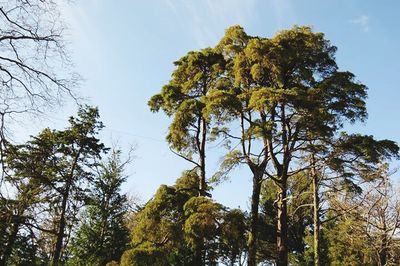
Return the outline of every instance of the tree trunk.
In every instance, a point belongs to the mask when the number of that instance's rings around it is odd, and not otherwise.
[[[199,190],[200,196],[206,196],[206,174],[205,163],[206,165],[205,158],[206,160],[205,152],[207,133],[207,123],[205,119],[201,119],[201,136],[199,153],[200,159],[200,171]]]
[[[199,162],[200,167],[199,184],[199,196],[206,196],[206,185],[205,168],[205,156],[203,152],[200,152],[200,164]]]
[[[251,204],[250,227],[249,247],[248,260],[248,266],[256,266],[257,241],[258,239],[258,218],[259,204],[261,187],[263,174],[259,172],[254,172],[253,179],[253,188],[251,200]]]
[[[57,266],[58,265],[60,260],[63,242],[64,237],[64,233],[66,225],[66,220],[65,215],[66,213],[67,203],[69,196],[70,190],[73,180],[75,170],[77,166],[80,155],[83,148],[84,147],[80,147],[79,151],[76,154],[73,162],[71,166],[71,170],[69,175],[67,179],[61,207],[61,212],[59,226],[58,230],[56,243],[51,265],[53,266]]]
[[[318,177],[315,170],[315,169],[314,165],[311,170],[312,174],[313,182],[313,223],[314,229],[313,227],[314,243],[314,265],[316,266],[320,266],[320,224],[319,209],[320,199],[319,201],[318,186]]]
[[[61,212],[58,231],[57,233],[57,237],[51,265],[53,266],[57,266],[59,264],[61,255],[62,245],[63,245],[64,233],[66,225],[66,221],[65,216],[66,212],[67,202],[69,196],[70,182],[68,182],[66,186],[66,189],[64,194],[63,197],[61,208]]]
[[[286,178],[281,178],[282,182],[280,188],[277,201],[277,212],[278,210],[277,217],[277,256],[278,254],[277,261],[277,266],[288,266],[288,258],[287,235],[288,231],[287,210],[287,199],[286,201],[287,193],[287,182]]]
[[[381,237],[381,248],[379,252],[379,266],[384,266],[387,264],[388,254],[388,248],[387,241],[388,243],[386,232],[386,225],[384,222],[383,233]]]

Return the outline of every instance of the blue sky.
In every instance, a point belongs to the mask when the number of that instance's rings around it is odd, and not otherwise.
[[[113,140],[126,150],[132,144],[136,145],[135,160],[127,170],[130,178],[123,189],[147,202],[161,183],[172,184],[188,164],[170,152],[164,138],[170,121],[164,114],[152,114],[147,107],[147,100],[159,91],[169,79],[173,69],[173,62],[190,51],[215,45],[223,35],[226,28],[236,24],[243,26],[249,35],[271,36],[278,31],[296,25],[311,25],[315,31],[324,32],[329,40],[338,47],[337,61],[341,70],[349,70],[356,74],[357,79],[369,87],[368,109],[369,117],[367,123],[350,127],[352,131],[400,141],[399,105],[400,63],[400,42],[398,13],[400,1],[362,1],[350,0],[328,1],[306,0],[300,1],[278,0],[203,0],[160,0],[142,1],[120,0],[77,0],[63,7],[63,14],[69,26],[69,42],[77,70],[86,79],[79,89],[79,94],[87,98],[89,103],[99,106],[102,119],[106,127],[101,137],[109,143]],[[232,178],[215,189],[212,195],[215,199],[231,207],[247,207],[250,194],[250,173],[243,166]],[[68,106],[61,111],[53,113],[46,125],[65,125],[66,117],[75,113]],[[210,151],[208,172],[216,170],[221,149],[214,148]]]

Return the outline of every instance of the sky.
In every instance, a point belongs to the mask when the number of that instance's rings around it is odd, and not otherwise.
[[[62,6],[62,13],[69,27],[67,37],[77,71],[85,78],[77,92],[89,103],[99,107],[101,118],[106,127],[100,137],[107,143],[116,143],[126,152],[131,145],[135,146],[133,163],[126,169],[128,180],[123,190],[145,202],[150,199],[160,184],[173,184],[182,171],[190,167],[185,161],[171,153],[165,141],[165,137],[170,120],[162,113],[151,113],[147,105],[149,98],[160,91],[163,85],[168,82],[174,68],[173,63],[188,52],[216,45],[227,27],[240,24],[249,35],[271,37],[279,31],[297,25],[311,25],[314,31],[322,32],[338,49],[336,57],[340,69],[352,71],[359,81],[368,86],[369,96],[367,103],[369,118],[367,122],[349,127],[349,131],[372,135],[379,139],[390,139],[400,142],[399,104],[400,64],[400,41],[398,12],[400,5],[398,1],[382,1],[346,0],[328,1],[306,0],[301,1],[279,0],[156,0],[143,1],[121,0],[77,0]],[[214,199],[230,207],[248,208],[251,189],[251,173],[243,166],[233,174],[231,179],[219,185],[212,193]],[[62,127],[67,125],[67,117],[74,114],[74,108],[68,105],[51,113],[44,126]],[[217,169],[220,156],[224,150],[220,147],[211,147],[207,171],[211,173]],[[399,163],[394,161],[393,168]]]

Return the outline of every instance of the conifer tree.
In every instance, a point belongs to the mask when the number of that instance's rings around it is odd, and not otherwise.
[[[45,242],[52,245],[49,251],[52,265],[58,265],[64,260],[63,253],[67,245],[70,233],[74,225],[78,208],[82,203],[85,190],[93,176],[93,169],[102,153],[107,150],[96,136],[98,132],[103,126],[98,119],[99,115],[97,108],[89,107],[82,107],[78,112],[78,117],[70,117],[70,126],[64,130],[55,130],[45,129],[30,141],[23,145],[11,146],[7,154],[7,167],[12,170],[7,177],[9,182],[19,181],[20,192],[17,197],[18,204],[15,204],[19,214],[18,219],[19,223],[13,223],[14,230],[12,232],[9,244],[12,243],[20,224],[26,224],[30,230],[36,229],[47,237]],[[39,206],[40,215],[32,215],[26,220],[26,211],[35,207]]]
[[[122,254],[128,247],[129,239],[129,233],[125,225],[124,221],[128,206],[128,200],[126,195],[121,193],[121,186],[126,180],[123,171],[127,162],[121,162],[120,155],[120,151],[114,150],[107,162],[99,165],[99,172],[92,182],[92,186],[89,194],[86,198],[86,208],[81,217],[82,221],[71,243],[71,265],[96,265],[103,266],[112,261],[119,261]]]
[[[211,115],[206,107],[208,98],[212,93],[225,84],[222,74],[224,70],[225,62],[222,55],[210,48],[199,51],[190,52],[179,60],[174,63],[176,67],[173,73],[170,82],[162,88],[161,93],[154,95],[148,103],[152,111],[156,112],[163,110],[168,116],[172,116],[173,120],[168,131],[167,140],[173,152],[193,164],[198,174],[198,187],[199,195],[203,196],[208,195],[207,191],[206,168],[206,144],[208,140],[211,122]]]

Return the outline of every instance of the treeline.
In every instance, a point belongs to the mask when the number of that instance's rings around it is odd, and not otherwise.
[[[7,136],[8,120],[21,113],[43,113],[67,95],[75,97],[72,91],[77,77],[64,69],[69,61],[63,41],[63,25],[59,20],[56,1],[29,0],[4,3],[0,10],[0,44],[2,51],[0,70],[2,104],[0,112],[0,149],[2,173],[0,184],[0,265],[250,265],[400,265],[400,205],[397,193],[390,181],[389,160],[399,158],[399,147],[392,140],[377,140],[372,136],[345,132],[344,128],[367,119],[366,103],[367,89],[351,72],[340,70],[335,61],[336,48],[324,36],[308,27],[296,27],[278,33],[270,38],[249,35],[239,26],[230,27],[215,47],[190,52],[177,61],[170,82],[147,102],[152,112],[163,112],[172,119],[166,139],[171,149],[179,158],[192,164],[172,186],[162,185],[145,205],[138,205],[120,191],[125,180],[124,167],[128,162],[118,149],[110,150],[97,136],[102,127],[97,108],[82,106],[75,117],[69,118],[69,126],[62,130],[45,129],[25,143],[17,144]],[[230,209],[212,199],[212,189],[230,177],[251,180],[250,210]],[[209,173],[209,143],[217,144],[225,154],[219,170]],[[249,176],[238,176],[233,172],[240,164],[248,169]]]
[[[70,126],[63,130],[45,129],[25,144],[17,145],[8,144],[4,157],[0,219],[0,253],[1,265],[224,265],[248,265],[249,255],[249,241],[252,225],[252,214],[244,210],[228,208],[206,196],[201,196],[199,190],[200,175],[194,170],[185,171],[173,186],[161,185],[151,200],[142,206],[129,201],[126,195],[121,193],[120,189],[127,177],[122,173],[129,160],[122,161],[120,151],[107,149],[96,136],[103,126],[98,119],[98,109],[84,106],[78,113],[78,117],[70,117]],[[289,179],[287,187],[287,237],[288,263],[293,265],[397,265],[400,260],[400,240],[398,234],[400,223],[400,203],[397,194],[390,184],[387,165],[378,164],[358,178],[361,183],[356,183],[353,175],[339,176],[321,168],[315,173],[311,169],[296,173]],[[261,185],[259,209],[257,214],[256,264],[271,265],[277,263],[277,203],[280,189],[272,179],[265,179]],[[315,174],[318,178],[319,189],[315,189]],[[206,189],[208,195],[213,189],[208,183]],[[366,168],[356,168],[357,172]]]
[[[126,195],[120,195],[120,188],[126,177],[122,173],[124,162],[120,161],[120,151],[114,150],[105,162],[100,159],[108,151],[96,136],[102,125],[98,120],[98,112],[96,108],[87,107],[80,110],[77,118],[71,117],[69,127],[64,130],[55,130],[45,129],[26,143],[21,145],[8,144],[3,157],[2,195],[0,209],[0,265],[104,265],[109,261],[118,259],[127,247],[129,233],[125,225],[125,216],[129,208]]]

